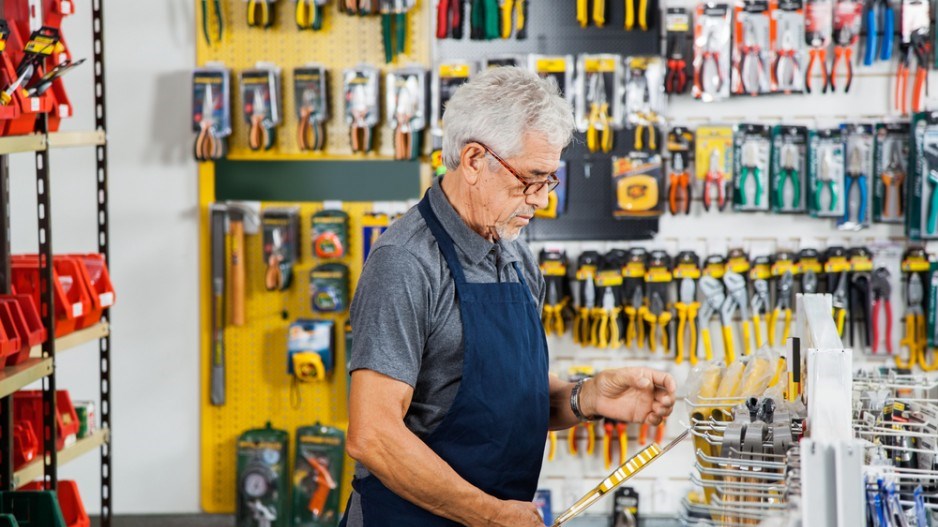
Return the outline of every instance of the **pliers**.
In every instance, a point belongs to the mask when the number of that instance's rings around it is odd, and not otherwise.
[[[268,28],[272,27],[274,18],[272,13],[273,7],[270,0],[248,0],[247,5],[247,26],[254,27]]]
[[[792,306],[793,276],[791,272],[787,270],[779,279],[776,286],[777,295],[776,298],[776,303],[769,322],[769,344],[774,347],[777,341],[776,339],[779,320],[784,313],[782,337],[781,344],[786,343],[790,335],[791,324],[792,320]]]
[[[653,292],[650,297],[648,309],[644,316],[644,320],[650,324],[650,331],[648,335],[648,347],[649,351],[653,352],[657,351],[657,347],[656,338],[658,334],[658,330],[660,327],[660,343],[663,350],[667,352],[669,348],[668,334],[668,330],[667,326],[673,316],[666,308],[665,301],[658,292]]]
[[[593,319],[591,333],[591,342],[593,346],[605,349],[617,347],[620,343],[619,330],[619,314],[620,310],[612,287],[606,287],[602,297],[602,307],[593,310]]]
[[[666,65],[665,86],[665,92],[668,94],[683,94],[687,86],[687,74],[686,70],[687,64],[685,59],[681,51],[682,47],[682,43],[678,41],[678,37],[669,34],[667,48],[669,51]]]
[[[628,31],[634,30],[636,15],[635,4],[635,0],[625,0],[625,15],[624,28]],[[639,6],[637,14],[639,28],[643,31],[648,31],[648,0],[639,0]],[[604,0],[594,0],[594,2],[601,2]]]
[[[321,29],[323,20],[322,11],[322,7],[317,0],[296,0],[296,4],[295,19],[298,29],[303,30],[313,30],[317,31]]]
[[[578,455],[579,451],[578,444],[578,430],[582,427],[587,432],[587,445],[586,452],[587,456],[592,456],[595,450],[595,425],[593,421],[586,421],[586,422],[576,424],[569,429],[568,434],[568,447],[571,455],[574,456]]]
[[[574,342],[586,346],[590,345],[591,331],[590,317],[595,305],[595,289],[594,280],[592,275],[587,275],[580,285],[582,286],[581,295],[582,293],[583,304],[578,306],[575,314],[574,323]]]
[[[743,25],[744,31],[743,42],[740,47],[739,76],[740,81],[737,90],[737,94],[748,93],[752,95],[757,95],[762,92],[766,69],[760,46],[757,43],[755,26],[748,18]]]
[[[199,161],[204,161],[222,158],[223,151],[222,143],[217,136],[214,119],[214,108],[215,104],[213,96],[211,84],[205,84],[203,96],[202,112],[199,117],[200,130],[195,142],[195,158]]]
[[[871,347],[871,308],[872,304],[871,291],[871,276],[869,272],[863,271],[852,271],[850,278],[850,299],[849,303],[852,316],[849,317],[850,344],[856,348],[858,343],[855,339],[858,332],[861,339],[859,343],[867,347]]]
[[[202,29],[204,38],[207,45],[211,46],[213,42],[221,42],[224,28],[224,23],[222,11],[220,5],[220,0],[211,0],[213,7],[212,11],[217,21],[217,32],[213,40],[210,29],[212,13],[210,13],[208,5],[209,0],[201,0]]]
[[[742,328],[744,356],[752,354],[751,341],[751,324],[748,312],[749,305],[747,287],[745,279],[742,275],[732,272],[727,272],[722,279],[726,288],[727,300],[732,300],[732,304],[726,300],[721,308],[721,316],[724,322],[723,333],[729,357],[735,357],[732,348],[732,331],[730,327],[733,311],[739,310]]]
[[[302,96],[303,103],[300,109],[300,114],[298,122],[297,139],[300,150],[305,151],[318,151],[323,149],[325,140],[322,123],[318,120],[314,118],[317,103],[321,104],[322,102],[318,96],[311,90],[306,90]]]
[[[782,146],[780,154],[780,169],[778,185],[776,189],[776,205],[779,209],[786,210],[784,199],[785,195],[785,188],[788,182],[791,182],[792,192],[791,206],[787,209],[797,209],[801,202],[801,182],[799,172],[799,155],[798,148],[793,144],[787,143]]]
[[[675,305],[678,316],[678,328],[675,336],[676,344],[676,352],[675,363],[680,365],[683,361],[685,354],[689,354],[690,365],[696,365],[698,361],[697,352],[697,316],[700,305],[696,300],[696,285],[693,279],[685,277],[681,281],[679,288],[679,300]],[[689,323],[689,339],[685,339],[685,333]]]
[[[703,201],[704,209],[709,211],[712,203],[712,191],[711,186],[716,186],[718,210],[722,211],[725,207],[726,203],[725,175],[721,169],[721,153],[716,149],[712,149],[710,155],[709,164],[709,168],[704,180],[703,197]]]
[[[619,445],[620,455],[620,464],[625,462],[627,457],[628,441],[627,428],[625,423],[606,418],[603,425],[604,431],[603,441],[604,459],[604,466],[607,471],[611,468],[612,462],[612,439],[617,436]]]
[[[755,190],[753,206],[760,207],[763,191],[763,185],[759,160],[759,146],[753,141],[748,141],[743,144],[742,148],[740,176],[737,182],[738,201],[741,206],[747,206],[747,201],[746,183],[751,176],[755,182]]]
[[[565,322],[563,316],[563,310],[565,306],[565,300],[561,300],[557,288],[557,282],[551,279],[548,283],[547,296],[542,315],[542,321],[545,331],[548,336],[554,334],[558,336],[565,334]]]
[[[900,147],[894,144],[890,150],[889,163],[880,175],[885,190],[884,195],[882,213],[882,217],[895,218],[901,218],[904,213],[904,195],[903,188],[906,175],[902,163]],[[896,213],[892,214],[892,201],[897,199],[897,209]]]
[[[436,37],[439,39],[444,39],[448,37],[455,39],[461,39],[463,35],[463,24],[465,5],[465,0],[439,0],[437,7],[437,24]]]
[[[407,32],[407,10],[404,5],[404,0],[381,0],[382,27],[383,43],[386,63],[391,64],[397,56],[404,53],[406,48]]]
[[[851,23],[847,23],[834,32],[835,41],[834,52],[834,57],[830,74],[830,86],[832,91],[836,91],[836,81],[838,65],[842,57],[845,69],[846,67],[845,78],[846,82],[844,90],[845,93],[849,92],[852,82],[853,77],[852,48],[857,39],[857,35],[855,34]]]
[[[842,337],[844,336],[845,323],[847,316],[847,272],[845,271],[840,273],[837,284],[832,296],[833,316],[838,334]]]
[[[680,213],[689,214],[690,210],[692,192],[690,182],[690,175],[684,165],[683,155],[679,153],[675,153],[672,158],[671,171],[669,182],[669,209],[672,215],[676,215]]]
[[[726,298],[723,286],[719,280],[710,276],[704,276],[700,278],[699,285],[704,301],[701,305],[698,315],[698,322],[700,337],[703,344],[705,356],[705,360],[709,361],[713,360],[712,343],[709,326],[712,316],[719,311]]]
[[[826,93],[829,85],[829,79],[826,60],[826,51],[830,41],[821,32],[815,32],[807,34],[807,41],[810,45],[809,54],[809,59],[805,74],[805,91],[811,94],[811,81],[814,64],[818,63],[823,81],[823,85],[821,93]]]
[[[894,11],[889,0],[872,0],[868,5],[866,13],[867,40],[863,64],[870,67],[876,59],[877,47],[879,52],[879,60],[886,61],[891,60],[893,45],[893,38],[895,25],[894,18]],[[877,42],[880,30],[878,23],[880,7],[883,15],[882,33],[883,39],[881,44]]]
[[[604,74],[600,72],[593,74],[590,80],[589,100],[590,104],[590,111],[588,119],[587,145],[591,153],[601,150],[606,153],[612,151],[613,141],[611,122],[605,87]]]
[[[781,44],[776,53],[776,58],[772,70],[772,74],[773,82],[779,90],[785,93],[789,93],[797,87],[797,81],[801,75],[801,66],[799,58],[799,53],[795,46],[795,42],[793,34],[794,30],[786,26],[782,33]]]
[[[774,346],[774,338],[772,329],[772,317],[768,312],[768,308],[770,301],[769,285],[767,281],[763,279],[757,279],[753,281],[753,294],[750,300],[750,307],[752,311],[752,317],[756,347],[761,349],[765,342],[762,332],[762,324],[761,315],[766,314],[766,332],[770,344]]]
[[[854,183],[858,186],[859,200],[856,219],[856,223],[861,225],[865,223],[866,219],[867,203],[868,200],[866,175],[863,172],[863,157],[859,147],[854,147],[849,152],[844,191],[845,207],[845,211],[843,221],[848,223],[851,219],[851,212],[850,202],[851,194]]]
[[[251,108],[251,117],[249,135],[249,145],[250,149],[255,151],[262,150],[269,150],[273,145],[274,140],[272,131],[265,124],[269,117],[267,111],[267,102],[266,98],[259,89],[254,89]]]
[[[373,146],[372,127],[368,125],[367,118],[368,111],[365,90],[362,85],[354,85],[349,95],[352,120],[350,131],[350,143],[352,152],[370,152]]]
[[[636,343],[640,346],[644,341],[644,324],[643,319],[644,313],[643,302],[644,304],[643,290],[641,284],[636,284],[631,296],[629,304],[626,305],[624,309],[627,319],[627,323],[625,335],[625,345],[628,347],[634,347]]]
[[[893,355],[892,329],[893,323],[893,314],[891,302],[891,293],[890,274],[887,268],[881,267],[873,270],[871,287],[873,296],[872,313],[872,335],[871,350],[874,355],[878,354],[880,339],[881,335],[879,329],[880,311],[884,311],[885,339],[885,345],[886,353]]]
[[[420,142],[416,137],[418,133],[412,128],[413,121],[418,111],[419,100],[416,94],[419,90],[418,81],[412,77],[397,92],[396,103],[396,125],[394,130],[395,160],[413,160],[418,157]]]
[[[926,85],[928,69],[928,56],[930,47],[929,38],[929,30],[925,28],[913,31],[910,37],[910,41],[901,45],[901,54],[899,66],[897,70],[896,89],[896,106],[904,116],[908,112],[907,99],[908,81],[911,69],[911,61],[913,55],[916,59],[916,72],[912,95],[912,112],[919,112],[921,108],[922,95]]]
[[[724,77],[720,62],[719,46],[714,43],[716,38],[716,29],[711,29],[711,33],[707,36],[705,46],[701,49],[698,63],[694,69],[694,84],[697,90],[700,94],[709,93],[719,93],[722,89],[724,81]],[[715,70],[714,82],[708,83],[704,74],[707,67],[708,63],[712,63]],[[712,87],[712,92],[707,88]]]
[[[822,207],[822,194],[825,187],[829,189],[830,199],[828,206],[828,211],[835,211],[837,204],[837,184],[835,176],[835,172],[836,168],[832,151],[829,149],[824,152],[817,179],[814,198],[815,202],[815,210],[821,211]]]
[[[938,359],[933,352],[931,363],[926,360],[927,337],[925,317],[922,305],[924,297],[924,288],[919,273],[914,273],[909,276],[907,291],[905,321],[905,335],[900,344],[909,349],[909,357],[908,361],[903,361],[899,355],[894,356],[898,368],[912,368],[917,364],[925,371],[933,371],[938,368]]]

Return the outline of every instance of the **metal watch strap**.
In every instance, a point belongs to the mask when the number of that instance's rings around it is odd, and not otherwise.
[[[577,419],[582,422],[595,420],[596,416],[585,416],[582,412],[580,406],[580,393],[584,384],[587,379],[578,380],[571,391],[570,402],[571,410]]]

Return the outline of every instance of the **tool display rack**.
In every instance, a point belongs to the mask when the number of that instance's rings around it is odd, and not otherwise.
[[[0,294],[11,292],[10,192],[9,155],[20,153],[33,153],[35,157],[41,302],[39,308],[43,324],[49,336],[41,346],[37,345],[31,350],[30,359],[19,365],[0,369],[0,490],[13,490],[39,478],[50,491],[57,489],[57,470],[59,465],[99,449],[101,457],[101,497],[100,524],[105,527],[111,526],[112,509],[111,476],[110,352],[109,309],[105,309],[101,321],[96,325],[55,339],[55,315],[53,289],[52,246],[51,167],[49,153],[51,149],[75,147],[95,147],[96,210],[98,251],[109,262],[108,187],[108,159],[105,129],[106,125],[103,0],[91,0],[92,16],[95,129],[91,131],[48,133],[48,116],[44,114],[37,120],[35,133],[20,136],[0,137]],[[92,341],[99,341],[100,404],[97,410],[101,417],[100,426],[96,432],[59,451],[56,447],[55,407],[56,401],[56,354]],[[42,455],[15,471],[13,459],[13,393],[37,381],[41,381],[43,401]]]

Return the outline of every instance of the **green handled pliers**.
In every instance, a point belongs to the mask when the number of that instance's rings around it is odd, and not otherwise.
[[[406,14],[409,7],[405,5],[405,0],[382,0],[382,30],[386,63],[392,63],[396,56],[405,52],[407,33],[407,18]]]
[[[221,42],[223,33],[223,25],[224,27],[223,17],[220,5],[220,0],[212,0],[214,15],[217,20],[217,31],[216,38],[212,39],[211,30],[210,32],[211,23],[208,5],[209,0],[201,0],[202,28],[204,37],[206,41],[207,45],[211,46],[213,42]]]
[[[814,199],[814,207],[816,211],[821,211],[822,207],[822,191],[826,185],[830,193],[830,200],[827,211],[835,211],[837,206],[837,192],[836,169],[832,150],[827,150],[824,155],[820,167],[816,184]]]
[[[746,188],[746,183],[750,176],[754,178],[755,182],[754,206],[760,206],[762,200],[763,188],[763,184],[759,162],[759,146],[753,141],[749,141],[744,144],[742,148],[742,162],[740,176],[737,183],[738,199],[738,204],[743,206],[747,205]]]
[[[480,40],[493,40],[501,37],[501,33],[499,23],[499,18],[500,8],[498,0],[473,0],[471,8],[471,20],[472,38]]]
[[[781,210],[797,209],[801,202],[801,183],[800,179],[798,158],[799,158],[798,148],[793,144],[788,143],[782,146],[780,157],[780,175],[777,186],[776,195],[776,207]],[[786,207],[784,202],[785,190],[788,181],[791,181],[792,191],[791,207]]]

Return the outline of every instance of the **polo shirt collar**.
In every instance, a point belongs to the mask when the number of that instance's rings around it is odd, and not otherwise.
[[[442,176],[434,179],[429,192],[430,204],[443,227],[453,240],[455,245],[465,254],[473,265],[479,265],[495,248],[495,243],[490,242],[468,226],[450,203],[441,186]],[[514,242],[508,242],[498,241],[501,251],[501,261],[507,263],[521,260]]]

